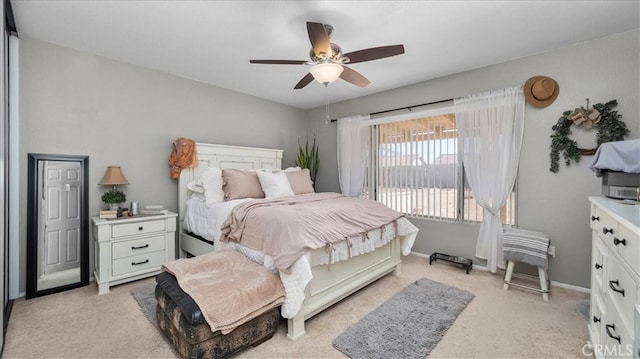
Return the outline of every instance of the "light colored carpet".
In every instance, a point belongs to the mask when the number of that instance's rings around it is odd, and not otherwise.
[[[333,342],[333,346],[351,358],[402,358],[406,359],[423,358],[430,353],[474,296],[467,291],[422,278],[406,287],[337,337]]]
[[[429,358],[582,358],[581,350],[588,340],[587,323],[575,312],[576,304],[588,298],[588,294],[552,287],[549,303],[542,301],[541,295],[516,289],[502,290],[502,276],[475,270],[468,275],[460,268],[437,262],[429,267],[428,258],[409,256],[404,258],[401,277],[387,276],[339,303],[308,321],[306,325],[306,336],[293,343],[286,336],[286,325],[282,325],[271,340],[242,352],[236,358],[345,358],[344,354],[333,348],[331,343],[341,333],[409,284],[423,277],[472,292],[475,296],[431,353]],[[14,304],[5,340],[3,358],[176,358],[174,353],[161,334],[146,318],[130,292],[132,288],[154,280],[152,278],[112,287],[109,294],[98,295],[95,285],[30,300],[18,299]]]

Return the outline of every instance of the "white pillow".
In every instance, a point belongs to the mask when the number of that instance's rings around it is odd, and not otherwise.
[[[302,167],[297,166],[295,167],[289,167],[285,169],[284,168],[284,172],[294,172],[303,170],[300,168]]]
[[[187,186],[187,188],[191,191],[195,193],[199,193],[204,194],[204,187],[197,183],[198,180],[192,180]]]
[[[206,195],[205,197],[204,193],[196,192],[192,192],[191,199],[196,199],[200,201],[206,201]]]
[[[212,167],[207,167],[203,172],[200,178],[195,182],[204,188],[204,193],[206,200],[206,205],[211,206],[215,203],[224,201],[224,193],[222,187],[223,182],[222,177],[222,173],[220,169]]]
[[[289,196],[293,196],[294,194],[293,190],[292,190],[286,175],[285,172],[278,172],[274,173],[264,172],[259,171],[257,173],[262,189],[265,194],[265,198],[273,198]]]

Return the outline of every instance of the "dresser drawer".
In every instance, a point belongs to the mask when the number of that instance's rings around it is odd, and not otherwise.
[[[612,240],[617,235],[618,229],[618,222],[609,215],[602,210],[596,211],[597,215],[595,216],[596,220],[596,226],[595,230],[596,232],[610,248],[614,248]]]
[[[112,244],[112,259],[116,259],[164,250],[166,238],[164,234],[132,240],[117,242]]]
[[[619,311],[628,328],[633,328],[634,308],[638,298],[638,285],[631,277],[629,273],[622,268],[621,264],[615,261],[610,261],[608,271],[606,284],[609,298],[615,305]]]
[[[606,317],[605,308],[600,295],[592,295],[590,302],[590,316],[588,322],[589,330],[592,342],[592,345],[596,346],[602,343],[603,339],[602,337],[604,324],[603,323]]]
[[[640,359],[640,335],[638,335],[640,332],[640,305],[637,304],[635,307],[635,334],[636,332],[635,338],[635,342],[633,352],[633,358],[636,359]]]
[[[610,307],[606,314],[605,319],[602,324],[603,332],[603,340],[601,350],[606,357],[631,357],[633,353],[634,338],[630,331],[621,319],[624,314],[611,309]]]
[[[622,258],[636,274],[640,274],[640,239],[638,234],[629,229],[625,226],[619,224],[618,230],[618,234],[614,236],[612,243]]]
[[[604,293],[607,291],[607,287],[605,283],[607,277],[606,273],[608,268],[608,250],[605,244],[596,236],[593,241],[592,257],[592,288],[600,293]]]
[[[112,260],[112,275],[114,277],[134,272],[152,269],[158,269],[166,261],[166,251],[159,251],[123,258]]]
[[[112,237],[116,238],[134,235],[151,233],[158,232],[162,232],[166,231],[166,222],[163,218],[159,220],[152,220],[141,222],[128,223],[120,224],[116,224],[112,226]]]

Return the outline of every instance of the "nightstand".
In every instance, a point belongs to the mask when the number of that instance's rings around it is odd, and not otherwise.
[[[176,213],[170,212],[166,214],[125,217],[114,219],[101,219],[97,217],[92,217],[92,230],[94,242],[94,277],[99,289],[99,294],[108,293],[111,286],[160,274],[161,265],[166,262],[175,260],[175,249]]]

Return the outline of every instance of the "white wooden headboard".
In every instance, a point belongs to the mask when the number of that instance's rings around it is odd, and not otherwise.
[[[208,167],[216,167],[220,169],[231,168],[242,169],[281,168],[283,150],[234,146],[200,143],[196,143],[196,149],[199,163],[199,167],[183,169],[179,179],[179,213],[180,229],[183,221],[186,207],[186,202],[190,195],[187,185],[193,180],[197,178],[204,169]]]

